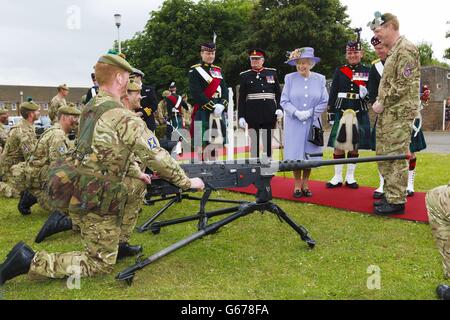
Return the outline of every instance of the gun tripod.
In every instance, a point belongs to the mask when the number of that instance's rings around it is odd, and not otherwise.
[[[306,242],[311,249],[315,247],[315,242],[308,234],[307,229],[302,226],[297,224],[277,205],[271,201],[272,197],[270,185],[271,176],[264,176],[259,182],[255,184],[258,190],[255,202],[243,202],[238,206],[209,212],[205,212],[204,208],[213,189],[208,188],[201,199],[199,214],[181,218],[147,224],[146,228],[155,234],[159,233],[161,228],[165,226],[191,221],[198,220],[198,231],[186,238],[181,240],[162,250],[143,260],[138,258],[136,264],[124,270],[117,275],[115,279],[126,281],[127,285],[131,285],[136,271],[142,269],[148,265],[204,236],[217,232],[222,227],[240,218],[257,211],[263,213],[266,211],[277,215],[280,220],[285,222],[300,235],[301,240]],[[214,223],[208,224],[208,218],[227,213],[231,213],[230,215]],[[176,202],[176,196],[167,204]],[[151,219],[156,220],[155,215]]]

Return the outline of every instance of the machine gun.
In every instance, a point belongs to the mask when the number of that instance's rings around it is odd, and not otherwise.
[[[310,237],[306,228],[295,223],[279,206],[272,202],[272,194],[270,182],[276,172],[299,170],[331,165],[342,164],[400,160],[407,159],[408,155],[397,155],[395,156],[381,156],[361,158],[326,160],[306,160],[275,162],[259,162],[255,160],[224,162],[208,162],[196,164],[182,164],[181,166],[189,177],[199,177],[204,181],[205,191],[201,199],[200,210],[196,215],[165,221],[146,224],[144,230],[149,230],[155,233],[159,233],[161,227],[190,221],[198,220],[198,231],[185,239],[181,240],[143,260],[138,259],[135,265],[131,266],[118,274],[115,279],[126,281],[130,286],[132,282],[136,272],[159,259],[173,252],[206,235],[217,232],[220,228],[239,218],[257,211],[262,213],[267,211],[276,215],[285,222],[300,235],[301,240],[306,242],[311,249],[315,247],[315,241]],[[205,206],[213,190],[228,188],[245,187],[253,184],[257,189],[255,202],[240,202],[239,206],[224,209],[211,212],[205,212]],[[181,193],[180,189],[161,179],[152,185],[156,194],[166,194]],[[232,213],[223,219],[208,225],[208,218],[227,213]]]

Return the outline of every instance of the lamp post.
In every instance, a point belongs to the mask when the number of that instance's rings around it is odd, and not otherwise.
[[[23,101],[23,91],[21,91],[19,92],[20,96],[20,102],[22,105]]]
[[[119,53],[121,53],[121,49],[120,34],[121,19],[121,15],[119,14],[115,14],[114,16],[115,20],[115,24],[117,28],[118,36],[118,45]]]

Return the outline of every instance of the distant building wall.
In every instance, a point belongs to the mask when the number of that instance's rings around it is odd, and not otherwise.
[[[0,107],[7,108],[10,112],[10,116],[19,115],[19,107],[22,101],[26,101],[28,97],[32,97],[34,102],[35,102],[41,106],[41,115],[48,115],[48,109],[50,100],[57,94],[57,87],[29,86],[18,86],[0,85]],[[79,105],[81,98],[90,88],[70,88],[69,94],[66,98],[67,102],[72,102]]]

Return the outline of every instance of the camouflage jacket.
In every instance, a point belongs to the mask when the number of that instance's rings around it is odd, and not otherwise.
[[[412,43],[402,36],[398,40],[394,46],[390,51],[387,59],[385,63],[383,75],[381,79],[377,100],[384,106],[383,114],[388,114],[397,119],[413,120],[417,115],[420,103],[419,99],[420,85],[420,61],[418,49]]]
[[[0,153],[4,147],[5,146],[8,135],[8,130],[4,125],[0,123]]]
[[[46,130],[38,141],[35,149],[31,158],[30,157],[29,165],[33,167],[40,168],[49,165],[55,161],[65,156],[68,152],[70,148],[70,141],[58,122],[54,126]]]
[[[60,98],[59,95],[55,95],[57,96],[53,97],[50,103],[49,110],[49,116],[52,123],[56,122],[57,117],[57,113],[60,107],[66,106],[67,104],[65,98]]]
[[[12,127],[11,129],[1,157],[1,167],[4,172],[13,165],[27,160],[32,154],[35,148],[37,141],[35,130],[32,124],[23,119],[22,119],[20,123]]]
[[[115,106],[116,108],[105,112],[96,123],[91,147],[93,151],[92,154],[85,156],[81,165],[85,171],[102,172],[119,177],[127,170],[126,165],[138,158],[146,166],[157,172],[161,177],[167,180],[185,190],[190,188],[190,180],[175,160],[171,157],[167,151],[160,147],[157,139],[142,120],[133,112],[126,109],[121,103],[106,92],[102,91],[89,103],[94,108],[104,104],[110,104]],[[137,165],[133,164],[129,166],[127,176],[137,177],[138,172],[130,172],[140,169]],[[83,121],[83,114],[80,119]],[[82,128],[82,122],[79,127]]]

